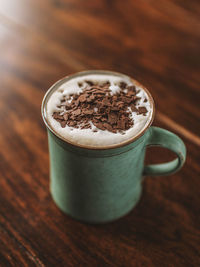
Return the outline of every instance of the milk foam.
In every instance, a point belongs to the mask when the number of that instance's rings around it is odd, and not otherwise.
[[[136,91],[140,90],[137,96],[142,98],[137,102],[137,105],[146,107],[147,111],[146,116],[142,114],[139,115],[131,111],[134,124],[130,129],[126,130],[124,134],[120,133],[113,133],[106,130],[104,131],[97,128],[91,123],[92,129],[84,129],[69,127],[67,124],[65,128],[61,127],[60,123],[53,118],[52,115],[55,112],[61,111],[61,108],[58,108],[60,101],[64,96],[68,96],[71,94],[80,94],[88,83],[84,82],[88,80],[91,81],[101,83],[109,81],[111,85],[110,86],[111,94],[116,94],[120,89],[119,84],[121,81],[125,82],[129,85],[133,85],[131,79],[126,76],[116,76],[97,74],[91,74],[70,79],[61,85],[49,98],[47,105],[46,116],[49,123],[52,129],[61,136],[67,140],[77,144],[90,146],[101,147],[107,146],[115,144],[119,144],[133,137],[138,135],[149,123],[151,119],[152,115],[153,108],[150,103],[149,97],[145,91],[140,87],[134,84],[136,87]],[[80,88],[79,84],[83,85]],[[148,101],[144,102],[145,98]],[[95,129],[98,132],[94,132]]]

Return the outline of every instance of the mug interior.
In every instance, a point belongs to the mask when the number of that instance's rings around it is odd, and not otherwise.
[[[52,133],[58,138],[63,141],[67,144],[67,143],[74,146],[87,149],[98,150],[104,150],[118,148],[129,144],[135,141],[141,137],[151,125],[153,121],[155,114],[155,108],[154,101],[149,91],[142,85],[139,82],[132,78],[124,74],[116,72],[111,71],[99,70],[87,70],[89,71],[84,71],[73,74],[65,77],[53,84],[46,93],[43,99],[42,104],[41,111],[43,120],[48,130]],[[61,85],[74,78],[88,75],[92,75],[90,74],[108,75],[120,77],[125,78],[129,78],[136,86],[140,87],[145,91],[148,96],[151,109],[151,114],[149,119],[144,128],[139,133],[128,139],[119,143],[120,144],[115,144],[103,146],[93,146],[78,144],[77,143],[67,139],[63,137],[54,130],[51,126],[48,120],[47,115],[47,105],[48,101],[51,96]]]

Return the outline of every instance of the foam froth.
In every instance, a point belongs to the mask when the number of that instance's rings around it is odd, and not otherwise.
[[[149,123],[152,117],[153,108],[148,95],[141,87],[136,84],[128,77],[123,75],[119,76],[104,74],[106,75],[98,74],[88,74],[90,75],[80,76],[75,78],[73,77],[60,85],[58,89],[50,95],[47,104],[46,114],[47,120],[54,131],[65,139],[77,144],[90,146],[94,147],[103,147],[116,144],[119,144],[141,133],[143,130]],[[134,124],[131,128],[122,133],[120,132],[114,133],[107,130],[103,130],[99,129],[90,121],[91,129],[74,128],[67,125],[63,128],[61,126],[59,122],[52,117],[55,112],[64,112],[60,106],[60,103],[64,96],[69,98],[68,103],[72,100],[70,98],[72,94],[80,94],[88,84],[91,81],[100,84],[104,83],[109,81],[110,85],[109,87],[112,95],[116,94],[121,90],[120,86],[120,82],[124,82],[128,85],[136,85],[137,97],[140,97],[140,99],[137,103],[138,106],[141,105],[147,109],[146,117],[144,114],[137,114],[136,112],[132,112],[130,108],[129,109],[131,112],[131,118]]]

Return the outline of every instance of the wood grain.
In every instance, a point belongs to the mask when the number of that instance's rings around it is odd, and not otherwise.
[[[200,266],[200,202],[199,198],[200,176],[199,156],[200,142],[200,92],[199,88],[200,54],[199,46],[200,38],[200,5],[198,0],[187,1],[173,0],[124,1],[38,0],[2,0],[0,7],[0,66],[1,76],[0,99],[0,148],[0,266],[171,266]],[[148,177],[144,182],[144,192],[140,203],[130,214],[114,223],[98,226],[83,224],[73,220],[59,211],[53,202],[49,193],[49,169],[46,131],[40,115],[40,106],[45,91],[57,80],[66,75],[84,69],[105,69],[119,71],[130,75],[148,87],[155,100],[157,111],[154,125],[166,128],[180,135],[186,144],[188,155],[184,168],[177,174],[164,178]],[[155,148],[147,150],[147,162],[160,162],[172,159],[175,155],[165,150]]]

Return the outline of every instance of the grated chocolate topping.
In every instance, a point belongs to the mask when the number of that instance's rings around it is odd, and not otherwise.
[[[132,112],[136,112],[136,114],[141,114],[146,115],[147,111],[146,107],[136,105],[140,97],[137,96],[138,92],[134,85],[129,86],[124,82],[120,82],[119,86],[120,90],[113,95],[111,90],[109,89],[110,83],[106,82],[101,84],[96,84],[91,81],[86,81],[87,85],[80,94],[73,94],[67,97],[63,96],[64,97],[60,100],[60,104],[56,107],[63,109],[61,111],[55,112],[52,115],[54,119],[58,121],[63,129],[67,125],[74,128],[87,129],[91,129],[92,127],[91,122],[97,129],[106,130],[115,133],[119,132],[123,134],[127,130],[131,128],[134,124],[132,116]],[[79,83],[79,86],[82,86],[82,83]],[[97,132],[97,130],[95,129],[92,131]]]

